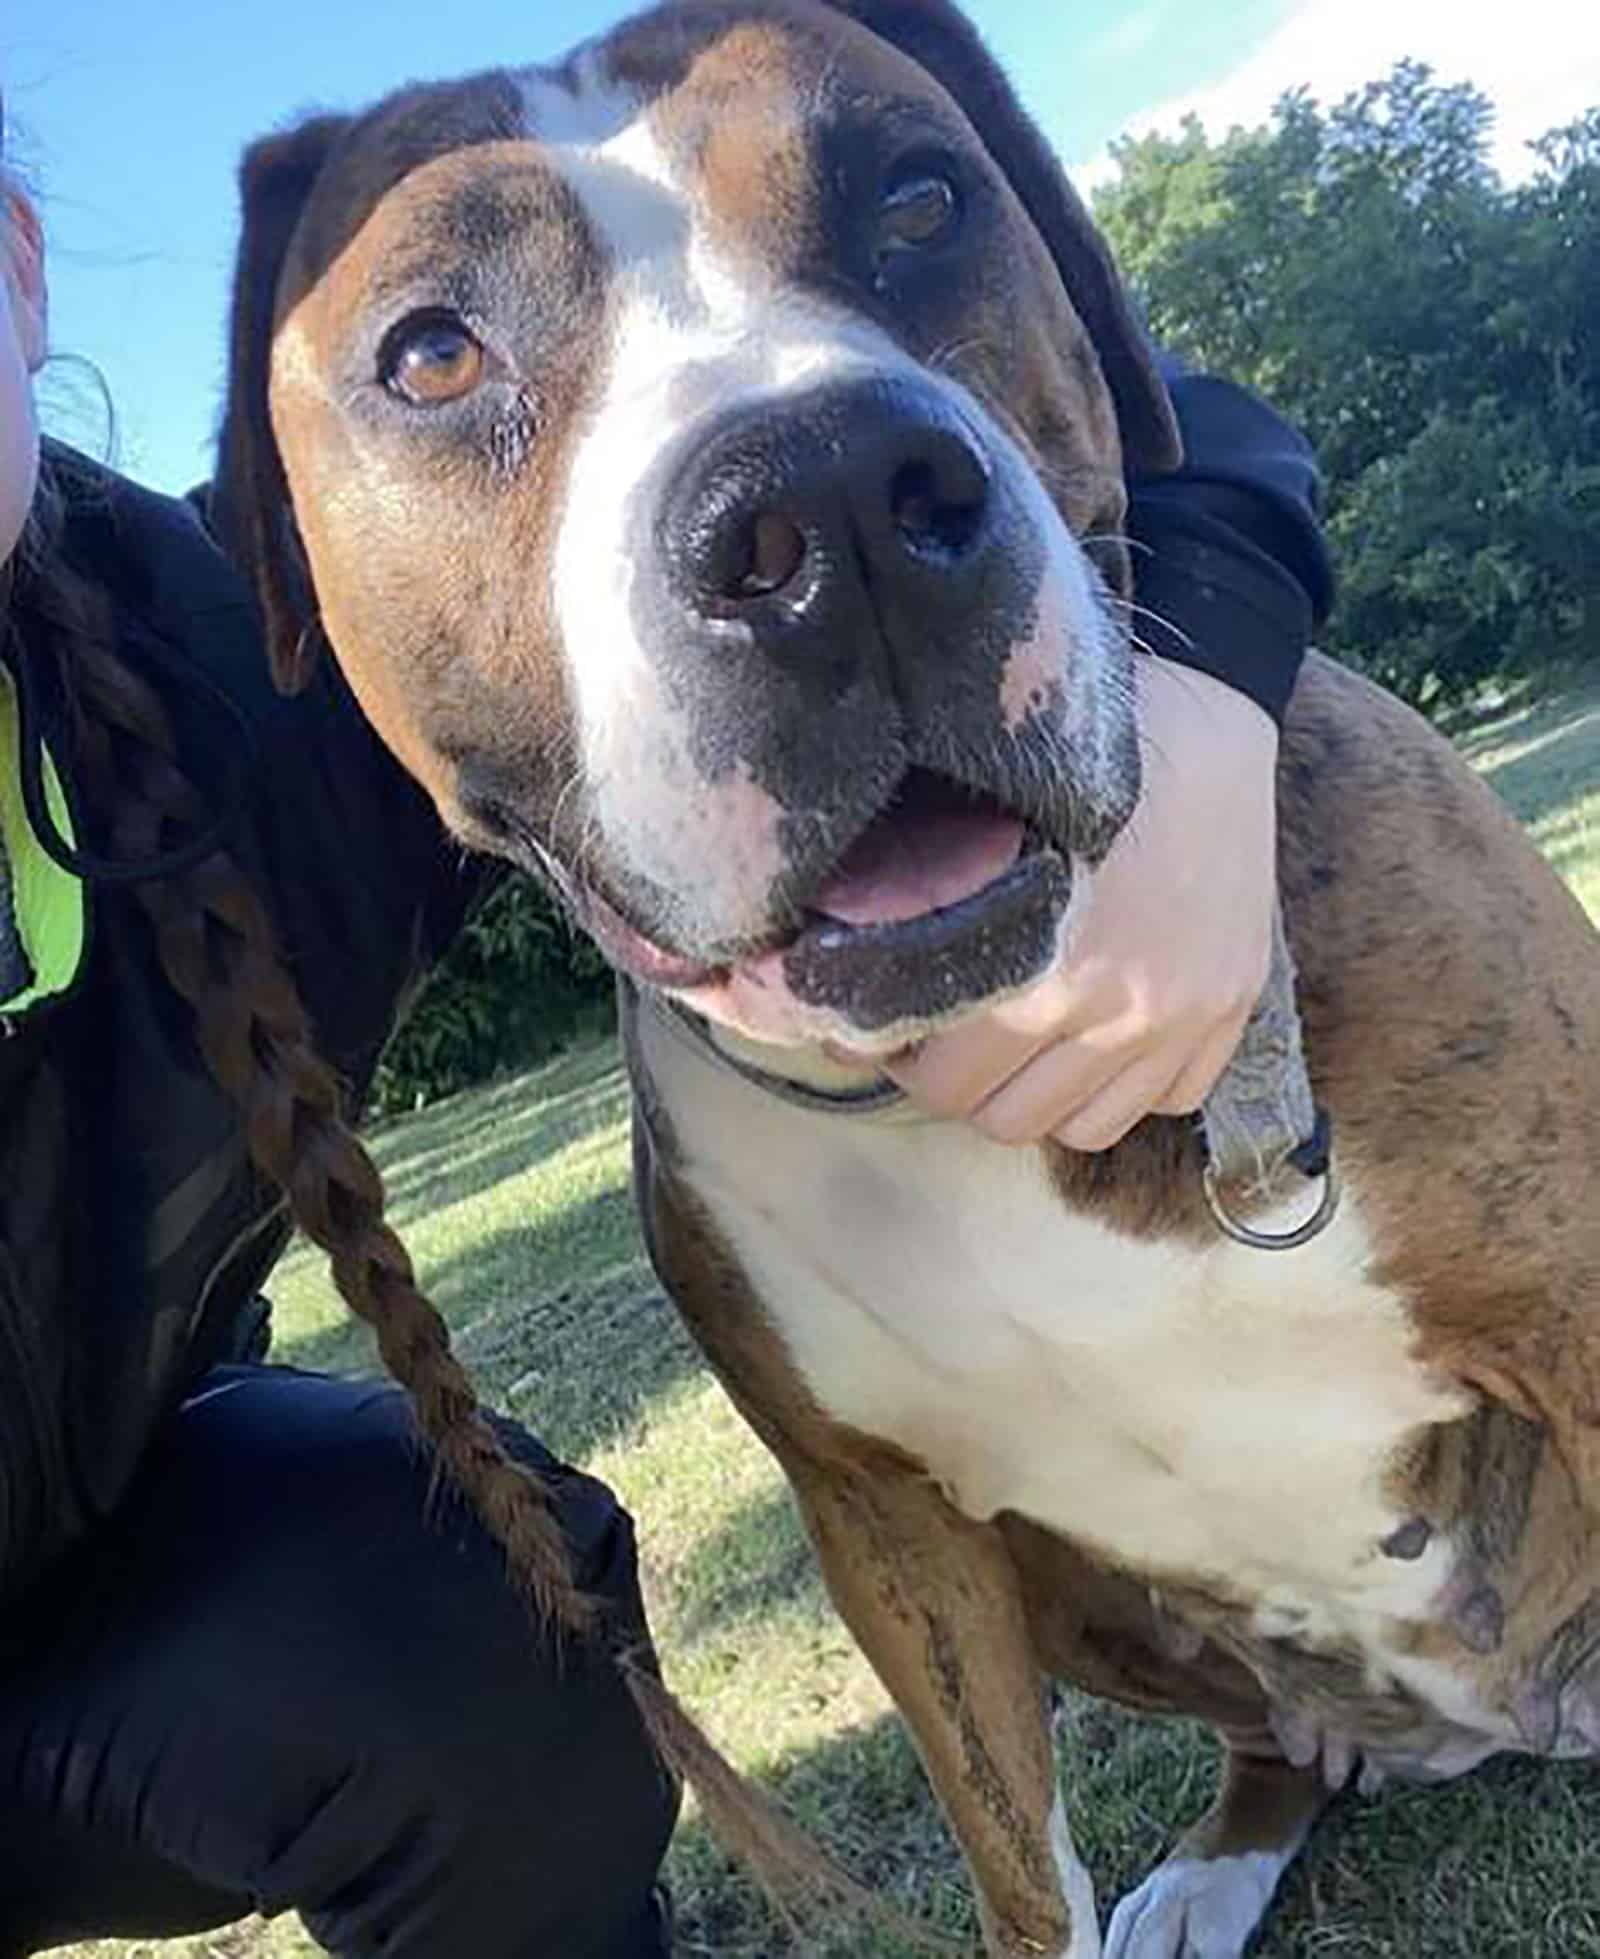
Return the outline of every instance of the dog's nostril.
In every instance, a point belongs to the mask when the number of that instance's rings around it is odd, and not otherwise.
[[[914,462],[902,466],[891,483],[891,507],[895,525],[905,543],[914,551],[925,555],[960,556],[975,541],[982,521],[988,482],[975,466],[970,481],[944,482],[932,463]]]
[[[748,527],[743,538],[740,559],[731,568],[725,589],[727,596],[738,599],[753,599],[771,595],[783,589],[797,575],[805,559],[807,547],[803,533],[790,519],[776,512],[762,512]]]

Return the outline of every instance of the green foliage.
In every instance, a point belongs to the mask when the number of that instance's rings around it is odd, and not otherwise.
[[[510,878],[500,884],[432,975],[385,1052],[374,1088],[373,1107],[378,1114],[409,1110],[504,1071],[524,1068],[552,1053],[579,1032],[597,1031],[610,1025],[614,990],[607,966],[589,940],[573,930],[530,879]]]
[[[1199,126],[1122,145],[1120,178],[1099,196],[1095,211],[1147,306],[1156,338],[1197,365],[1252,385],[1303,426],[1315,444],[1328,482],[1328,526],[1340,562],[1342,598],[1324,643],[1418,704],[1444,707],[1493,680],[1592,658],[1600,622],[1600,109],[1542,140],[1532,180],[1507,189],[1486,164],[1491,105],[1470,86],[1440,87],[1423,65],[1406,63],[1325,113],[1302,93],[1282,99],[1269,125],[1210,143]]]
[[[1377,679],[1414,701],[1448,704],[1487,680],[1533,673],[1592,651],[1600,624],[1600,581],[1594,561],[1600,548],[1600,461],[1586,463],[1556,453],[1537,415],[1513,410],[1487,396],[1460,412],[1440,411],[1395,456],[1376,459],[1351,485],[1331,525],[1346,569],[1335,641]]]

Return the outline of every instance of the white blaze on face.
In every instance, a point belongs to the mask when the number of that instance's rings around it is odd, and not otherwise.
[[[554,563],[555,612],[566,654],[592,813],[606,839],[633,871],[667,892],[691,892],[717,911],[735,912],[741,894],[766,890],[781,867],[779,806],[742,771],[711,784],[694,760],[689,728],[661,686],[659,672],[639,637],[633,606],[636,554],[650,535],[637,521],[631,493],[684,427],[684,409],[673,407],[674,385],[691,365],[716,363],[729,395],[761,380],[762,293],[756,267],[732,267],[714,250],[653,126],[648,106],[604,77],[591,51],[578,58],[574,91],[535,74],[523,80],[529,130],[575,194],[606,256],[608,334],[593,356],[603,369],[589,418],[573,449]]]

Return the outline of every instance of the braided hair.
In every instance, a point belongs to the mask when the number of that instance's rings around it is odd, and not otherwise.
[[[8,648],[24,705],[24,792],[39,839],[69,870],[126,887],[149,920],[162,973],[191,1010],[199,1053],[240,1114],[252,1162],[288,1199],[296,1225],[327,1254],[336,1286],[349,1308],[372,1327],[385,1365],[412,1398],[420,1427],[451,1477],[472,1497],[542,1619],[579,1635],[591,1628],[595,1606],[577,1588],[543,1479],[506,1455],[453,1352],[444,1321],[418,1286],[409,1254],[386,1219],[382,1175],[345,1118],[342,1082],[315,1049],[308,1016],[278,950],[266,908],[223,846],[212,809],[184,774],[170,717],[155,687],[120,656],[106,599],[63,562],[58,547],[63,497],[48,455],[11,584]],[[38,791],[40,749],[34,704],[45,683],[56,687],[66,707],[73,764],[97,853],[68,848],[56,834]]]

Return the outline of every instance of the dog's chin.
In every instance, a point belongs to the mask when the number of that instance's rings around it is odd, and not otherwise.
[[[906,920],[851,925],[819,918],[782,947],[728,967],[712,982],[675,990],[696,1012],[750,1039],[782,1048],[826,1047],[838,1058],[880,1059],[1035,982],[1055,963],[1072,889],[1067,860],[1054,849],[1039,846],[973,895]]]
[[[892,805],[868,826],[833,871],[795,904],[800,923],[779,938],[710,969],[677,971],[643,940],[621,961],[640,978],[675,994],[703,1016],[754,1041],[787,1048],[827,1046],[861,1058],[880,1057],[1035,981],[1054,964],[1073,886],[1067,853],[998,803],[921,771],[912,771]]]

